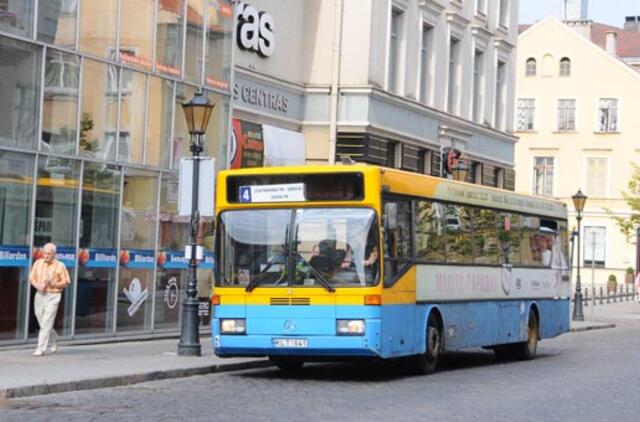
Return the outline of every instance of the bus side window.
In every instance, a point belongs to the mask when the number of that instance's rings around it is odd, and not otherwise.
[[[397,224],[385,225],[384,229],[385,265],[385,279],[393,278],[411,258],[412,254],[411,249],[411,240],[412,236],[411,225],[411,205],[410,201],[388,201],[389,204],[396,204],[396,206],[384,206],[385,211],[394,209],[397,214]],[[383,216],[383,220],[386,221],[386,216]]]
[[[440,263],[445,262],[445,241],[444,218],[444,206],[436,202],[424,200],[420,200],[416,202],[416,226],[415,230],[416,236],[416,256],[418,260]]]

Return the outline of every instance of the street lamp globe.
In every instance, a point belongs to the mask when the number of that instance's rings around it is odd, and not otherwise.
[[[579,189],[577,193],[572,196],[572,198],[576,212],[580,214],[583,210],[587,199],[587,196]]]
[[[190,101],[182,104],[183,109],[187,123],[189,133],[192,135],[200,135],[204,134],[208,125],[214,105],[198,90]]]
[[[465,181],[467,177],[468,171],[468,167],[466,163],[462,160],[457,160],[457,162],[453,167],[451,171],[454,180],[459,181]]]

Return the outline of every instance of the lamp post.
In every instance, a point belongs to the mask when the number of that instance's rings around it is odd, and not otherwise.
[[[576,281],[575,300],[572,319],[575,321],[584,321],[584,318],[582,302],[581,281],[580,276],[580,266],[581,264],[580,259],[581,222],[583,209],[586,202],[587,196],[579,189],[577,193],[572,196],[572,198],[576,212],[576,216],[578,227],[577,259],[577,272]]]
[[[200,92],[196,92],[190,101],[182,104],[190,136],[190,149],[192,153],[193,165],[192,188],[192,200],[190,226],[190,246],[185,250],[190,250],[189,263],[189,269],[187,277],[187,288],[182,303],[181,337],[178,346],[178,356],[201,356],[201,347],[199,338],[198,309],[199,302],[196,298],[197,274],[197,232],[199,223],[198,198],[199,166],[200,154],[203,150],[202,138],[206,130],[214,106]]]
[[[468,167],[464,160],[460,159],[459,159],[456,163],[451,170],[452,175],[454,180],[459,181],[465,181],[467,177],[468,171]]]

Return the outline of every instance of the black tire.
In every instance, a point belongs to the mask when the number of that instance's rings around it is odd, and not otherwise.
[[[529,314],[527,341],[517,343],[500,345],[492,348],[498,361],[530,360],[534,359],[537,351],[537,345],[539,334],[539,323],[538,318],[535,312],[532,309]]]
[[[539,335],[539,321],[536,313],[532,310],[530,310],[528,324],[528,336],[526,341],[514,345],[514,354],[517,359],[524,360],[531,360],[535,358],[537,350],[537,346]]]
[[[410,359],[410,366],[413,373],[424,375],[433,373],[436,370],[440,354],[443,348],[443,343],[442,328],[436,316],[432,313],[428,319],[426,333],[426,342],[425,353],[413,356]]]
[[[284,357],[278,356],[271,356],[269,358],[271,362],[275,364],[278,368],[284,372],[290,373],[294,373],[299,371],[303,367],[304,363],[304,359],[297,357],[292,357],[288,356]]]

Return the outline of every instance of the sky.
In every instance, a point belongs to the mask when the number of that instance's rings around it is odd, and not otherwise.
[[[640,0],[588,0],[588,19],[610,25],[619,27],[623,26],[625,16],[637,15],[640,16]],[[562,19],[564,0],[519,0],[519,22],[522,24],[530,24],[542,19],[547,16],[552,15]]]

